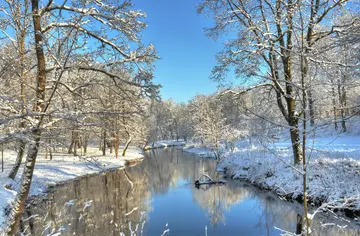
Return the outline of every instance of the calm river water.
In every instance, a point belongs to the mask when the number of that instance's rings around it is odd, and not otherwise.
[[[302,215],[302,208],[300,204],[281,201],[278,197],[270,193],[266,193],[238,181],[230,181],[224,186],[203,186],[199,189],[195,188],[192,183],[203,171],[211,176],[216,176],[216,162],[185,153],[175,148],[168,148],[148,151],[142,163],[132,167],[84,178],[69,182],[55,188],[46,198],[37,198],[28,207],[22,223],[22,230],[33,235],[92,235],[96,236],[121,235],[206,235],[210,236],[215,235],[280,235],[282,232],[276,228],[292,232],[296,231],[298,215]],[[350,222],[340,221],[335,223],[348,226],[344,229],[337,226],[321,226],[321,223],[334,223],[334,219],[330,219],[325,215],[321,215],[319,220],[314,223],[314,235],[360,235],[355,221]]]

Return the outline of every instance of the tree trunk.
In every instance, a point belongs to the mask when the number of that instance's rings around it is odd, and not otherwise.
[[[107,155],[106,154],[106,145],[107,147],[106,142],[106,130],[104,130],[103,135],[103,146],[102,148],[103,156]]]
[[[301,56],[301,74],[302,80],[301,78],[302,92],[302,107],[303,117],[302,148],[302,152],[303,180],[303,199],[304,215],[306,226],[306,235],[310,235],[310,226],[311,228],[310,220],[308,216],[308,212],[307,191],[307,173],[306,152],[306,148],[307,126],[307,113],[306,111],[308,98],[307,100],[305,82],[307,77],[308,67],[308,62],[306,57],[305,56]]]
[[[298,123],[298,117],[295,112],[295,99],[289,95],[288,95],[287,99],[288,115],[288,123],[290,126],[290,134],[293,152],[294,160],[294,164],[298,164],[300,163],[302,159],[302,155],[300,139],[300,135]],[[288,94],[292,94],[292,89],[288,88]],[[287,85],[290,86],[292,85]]]
[[[315,112],[314,101],[312,95],[311,89],[309,89],[308,92],[308,100],[309,108],[310,122],[310,126],[313,127],[315,126]]]
[[[35,129],[33,133],[35,137],[35,143],[29,145],[28,153],[26,158],[25,165],[20,183],[21,183],[20,188],[15,199],[9,218],[8,230],[7,235],[15,235],[18,230],[18,226],[20,222],[21,216],[24,210],[25,206],[25,202],[28,196],[32,179],[33,172],[40,143],[40,137],[41,133],[40,129]]]
[[[74,140],[74,131],[72,131],[71,139],[71,143],[68,149],[68,154],[71,154],[72,152],[73,146],[75,141]]]
[[[74,141],[72,140],[70,145],[68,149],[68,154],[71,154],[72,152],[73,147],[74,143]]]
[[[335,86],[332,79],[331,80],[332,86],[331,90],[332,96],[333,113],[333,118],[334,122],[335,130],[338,130],[337,118],[336,103],[336,99],[335,90],[334,86]]]
[[[301,146],[300,141],[300,135],[298,127],[298,117],[296,113],[296,101],[294,93],[294,87],[292,79],[292,58],[290,52],[292,48],[291,35],[292,35],[291,31],[287,36],[288,40],[286,48],[282,49],[283,57],[282,55],[281,59],[283,66],[283,71],[285,79],[285,91],[283,95],[279,94],[281,92],[277,91],[277,103],[280,110],[290,126],[290,134],[292,145],[294,160],[294,164],[297,164],[301,162],[302,158]],[[277,70],[277,63],[274,57],[273,74],[274,78],[277,82],[279,79],[279,74]],[[286,111],[281,99],[280,95],[284,97],[286,101],[287,109]],[[289,13],[289,27],[292,28],[292,17]],[[281,43],[285,48],[285,42],[283,41]],[[278,4],[276,8],[279,8]]]
[[[290,133],[292,145],[293,152],[294,158],[294,164],[296,164],[300,163],[302,159],[302,155],[300,139],[300,135],[298,126],[297,122],[293,125],[289,124],[295,128],[293,128],[290,129]]]
[[[119,144],[119,136],[117,132],[114,137],[114,144],[115,154],[116,158],[118,158]]]
[[[85,134],[83,141],[83,147],[84,155],[88,154],[87,153],[88,139],[89,139],[88,134]]]
[[[25,202],[28,196],[32,179],[35,164],[37,155],[39,149],[41,134],[41,130],[40,128],[42,120],[42,117],[36,117],[37,121],[38,121],[34,128],[32,132],[34,140],[34,143],[30,143],[29,147],[26,160],[25,165],[20,183],[20,187],[14,202],[13,207],[11,211],[7,231],[7,235],[12,235],[16,234],[23,210],[24,210]],[[45,57],[43,49],[43,37],[41,31],[41,16],[39,13],[39,0],[32,0],[32,14],[34,30],[35,45],[37,61],[37,73],[36,100],[36,104],[34,104],[34,112],[44,112],[45,108],[46,77],[46,70]]]
[[[179,141],[179,132],[178,123],[176,119],[174,119],[176,134],[176,140]]]
[[[220,160],[219,146],[219,142],[217,138],[215,141],[215,151],[216,159]]]
[[[19,143],[19,149],[17,155],[17,157],[15,163],[8,176],[10,178],[14,180],[17,174],[19,168],[21,164],[23,157],[26,145],[26,143],[25,142],[21,140]]]
[[[78,130],[76,130],[75,132],[74,130],[74,134],[73,138],[74,137],[73,152],[74,156],[77,156],[77,149],[79,148],[80,144],[80,139],[79,141],[80,135]]]
[[[341,132],[346,132],[346,117],[345,113],[346,103],[346,95],[343,83],[344,83],[344,81],[339,79],[338,82],[338,94],[340,107],[341,123],[342,128]]]
[[[78,132],[76,131],[72,132],[74,133],[73,139],[74,137],[73,144],[73,155],[76,156],[77,154],[78,139]]]
[[[25,81],[25,70],[24,66],[25,56],[25,40],[27,28],[26,28],[26,24],[24,21],[24,26],[25,28],[19,28],[20,32],[18,40],[19,59],[20,69],[20,97],[22,104],[22,113],[26,115],[26,110]],[[16,160],[14,165],[8,176],[10,178],[14,180],[16,176],[19,168],[21,164],[26,146],[26,142],[20,139],[19,144],[19,149],[18,151]],[[20,128],[25,128],[25,122],[23,119],[20,123]],[[20,11],[19,14],[20,16]]]
[[[126,154],[126,152],[132,140],[132,138],[130,135],[129,138],[126,143],[122,153],[123,158]]]

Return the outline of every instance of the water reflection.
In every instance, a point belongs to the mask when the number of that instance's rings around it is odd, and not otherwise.
[[[59,186],[46,198],[35,199],[29,206],[21,224],[21,230],[28,234],[39,235],[49,235],[59,233],[63,235],[204,235],[277,235],[281,233],[276,227],[292,232],[296,232],[298,215],[303,213],[300,205],[281,201],[275,196],[269,193],[264,193],[255,188],[242,184],[238,181],[231,181],[222,186],[209,186],[196,189],[191,183],[203,172],[215,177],[216,162],[212,160],[206,160],[171,148],[169,149],[149,151],[142,163],[133,167],[80,179]],[[341,229],[337,227],[321,227],[320,222],[314,222],[315,235],[359,235],[359,231],[355,229]],[[322,222],[326,222],[327,218],[323,218]]]

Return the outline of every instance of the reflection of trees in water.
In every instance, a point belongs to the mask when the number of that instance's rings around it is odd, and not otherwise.
[[[147,199],[151,196],[143,176],[130,177],[125,170],[119,170],[73,181],[61,186],[57,187],[55,192],[49,195],[53,200],[46,202],[40,202],[30,210],[32,215],[39,215],[35,221],[33,234],[38,235],[51,233],[53,229],[63,231],[62,235],[94,235],[108,235],[123,232],[127,235],[130,231],[130,226],[133,231],[138,224],[139,231],[144,220],[146,216],[141,212],[149,210],[149,204]],[[23,223],[25,229],[27,222]]]
[[[52,201],[37,199],[38,204],[28,209],[29,213],[23,217],[27,219],[30,214],[34,217],[24,221],[22,227],[28,233],[38,235],[51,233],[52,229],[64,229],[63,235],[117,235],[122,232],[129,236],[136,228],[139,233],[147,219],[147,212],[151,210],[150,199],[153,193],[167,193],[170,187],[175,186],[181,180],[191,183],[203,172],[215,177],[216,162],[212,160],[201,159],[172,148],[167,149],[148,151],[142,163],[130,168],[110,172],[76,180],[57,187],[54,193],[50,195]],[[203,190],[193,189],[193,200],[205,211],[213,226],[226,221],[225,212],[230,210],[232,206],[248,199],[257,200],[260,214],[253,227],[265,228],[270,233],[274,226],[293,232],[296,228],[296,217],[298,213],[302,214],[301,205],[288,203],[281,201],[272,194],[265,194],[256,188],[243,186],[237,181],[231,181],[223,186],[213,186]],[[315,235],[359,235],[359,231],[353,230],[344,231],[336,227],[328,228],[322,228],[319,223],[314,222]]]
[[[192,182],[199,177],[203,170],[207,170],[213,173],[215,172],[216,162],[212,160],[206,160],[199,158],[193,156],[175,149],[176,148],[168,148],[163,150],[157,149],[148,152],[142,164],[134,168],[143,168],[149,184],[154,192],[165,193],[172,187],[176,185],[181,178],[188,182]]]
[[[195,201],[202,209],[206,211],[208,216],[211,223],[214,227],[220,223],[225,223],[225,219],[224,212],[230,210],[232,205],[239,203],[247,198],[249,194],[246,189],[230,183],[222,186],[207,186],[206,188],[202,188],[193,191],[193,197]]]
[[[350,222],[349,219],[342,220],[342,217],[338,216],[334,217],[327,214],[322,214],[324,215],[319,214],[321,215],[316,215],[316,217],[313,223],[311,228],[313,232],[312,235],[318,236],[329,235],[353,236],[359,236],[360,234],[359,222]],[[324,224],[328,224],[326,226],[322,225]],[[331,223],[329,224],[326,223]]]
[[[258,227],[265,227],[268,229],[268,233],[275,226],[281,229],[295,233],[297,229],[298,216],[302,217],[303,213],[302,205],[295,203],[280,201],[277,197],[272,194],[262,194],[256,193],[259,190],[255,190],[255,195],[259,199],[260,203],[258,205],[263,207],[262,215],[259,219]],[[313,231],[311,235],[318,236],[336,235],[347,236],[359,236],[360,234],[359,226],[352,224],[352,227],[350,222],[342,221],[328,215],[323,215],[319,214],[315,219],[311,227]],[[331,221],[333,225],[322,226],[322,223],[326,223]],[[349,225],[345,228],[338,227],[342,225]],[[264,197],[261,196],[268,196]]]
[[[250,187],[249,190],[251,197],[257,201],[256,207],[261,208],[257,223],[254,227],[262,228],[266,229],[267,234],[265,235],[270,235],[274,228],[274,226],[287,231],[296,233],[298,213],[302,214],[302,209],[300,205],[282,201],[278,199],[278,197],[270,193],[264,193],[255,188]]]
[[[150,203],[151,191],[155,192],[166,193],[170,187],[175,185],[181,177],[182,178],[192,182],[199,174],[203,169],[208,170],[215,171],[216,163],[210,160],[200,161],[202,159],[185,154],[172,148],[173,149],[158,150],[149,152],[142,163],[131,168],[121,170],[97,175],[68,182],[61,186],[56,187],[56,191],[48,196],[53,200],[44,202],[40,199],[36,200],[37,204],[31,208],[29,214],[25,214],[24,219],[31,215],[39,215],[34,219],[23,221],[22,227],[27,233],[33,230],[32,234],[39,235],[45,230],[45,233],[50,233],[53,229],[66,231],[61,235],[71,235],[74,233],[77,235],[108,235],[123,232],[127,235],[130,233],[130,224],[133,231],[137,224],[140,231],[146,217],[140,212],[148,212],[150,209]],[[34,229],[31,230],[29,226],[34,221]],[[89,201],[92,201],[90,206],[85,207],[86,204],[90,204]]]
[[[255,187],[247,186],[238,182],[230,181],[226,185],[220,186],[213,186],[193,191],[193,197],[195,201],[207,214],[212,225],[216,227],[217,224],[226,222],[225,216],[225,212],[230,210],[234,204],[238,204],[249,199],[257,201],[255,202],[253,212],[259,212],[258,221],[254,223],[254,228],[266,229],[264,235],[274,235],[274,226],[287,231],[295,233],[298,225],[297,224],[298,217],[304,213],[301,205],[297,203],[286,202],[281,200],[275,195],[271,193],[262,191]],[[350,228],[340,228],[337,225],[347,224],[344,221],[340,222],[335,219],[330,220],[328,216],[323,215],[323,216],[317,218],[313,223],[313,235],[330,235],[359,236],[360,234],[359,226],[352,225]],[[324,223],[329,221],[338,224],[333,226],[322,227],[320,222]],[[243,213],[239,212],[239,216]]]
[[[303,209],[301,204],[288,202],[281,200],[275,195],[269,192],[265,193],[257,188],[255,187],[247,186],[246,188],[248,192],[248,198],[255,199],[259,203],[254,206],[261,208],[257,223],[255,227],[266,229],[267,235],[271,235],[271,231],[276,227],[286,231],[295,233],[297,230],[298,224],[298,217],[302,217],[303,213]],[[350,224],[350,222],[340,221],[328,215],[319,214],[312,224],[312,235],[317,236],[338,235],[351,236],[360,235],[359,225]],[[322,226],[322,224],[327,222],[332,222],[334,226]],[[350,226],[346,228],[337,227],[348,224]]]

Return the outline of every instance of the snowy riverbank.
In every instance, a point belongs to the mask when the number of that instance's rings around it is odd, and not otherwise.
[[[115,154],[108,154],[104,157],[98,148],[88,148],[88,154],[85,156],[75,156],[71,154],[67,154],[66,151],[53,153],[53,160],[44,159],[45,153],[39,153],[34,172],[30,193],[31,196],[42,194],[46,191],[48,186],[51,186],[61,182],[74,179],[85,175],[98,173],[109,170],[124,167],[127,163],[131,164],[144,159],[143,152],[140,148],[130,147],[127,151],[125,157],[115,158]],[[13,201],[16,195],[22,172],[22,166],[19,170],[18,174],[14,180],[7,178],[7,176],[15,162],[16,156],[16,151],[4,151],[4,172],[0,173],[0,233],[6,220],[5,212],[5,208],[9,206]],[[169,147],[172,146],[181,146],[185,144],[185,141],[167,140],[155,142],[153,146],[146,148],[148,149]],[[6,189],[4,185],[11,185],[12,190]]]
[[[203,157],[214,158],[215,158],[215,155],[213,151],[208,148],[204,147],[203,147],[200,145],[192,143],[193,144],[186,144],[186,145],[182,150],[185,152],[195,154]]]
[[[360,136],[345,136],[343,137],[336,137],[318,138],[308,141],[308,153],[310,161],[308,167],[308,195],[312,201],[325,203],[336,202],[337,205],[341,205],[345,199],[352,199],[348,202],[347,207],[360,211]],[[296,199],[302,196],[302,183],[301,166],[292,166],[293,160],[291,146],[289,141],[284,140],[264,147],[259,144],[250,146],[246,141],[239,142],[234,152],[228,152],[223,155],[219,163],[217,169],[225,172],[227,176],[237,179],[242,179],[250,182],[262,188],[274,191],[280,195],[290,198]],[[188,151],[205,155],[211,154],[211,151],[198,148],[184,148],[184,151]]]
[[[138,148],[129,148],[125,157],[115,158],[115,154],[109,154],[105,156],[96,148],[88,148],[88,155],[80,157],[75,156],[58,152],[53,153],[53,159],[51,160],[44,158],[44,153],[39,153],[36,164],[30,191],[30,195],[39,195],[46,191],[47,187],[68,180],[74,179],[81,176],[97,173],[108,170],[124,167],[127,161],[132,162],[143,160],[142,150]],[[15,197],[20,180],[22,171],[22,166],[19,171],[14,181],[6,177],[15,161],[16,155],[16,151],[6,151],[4,154],[4,172],[0,174],[0,233],[2,226],[3,228],[7,216],[4,216],[4,209],[11,204]],[[6,185],[11,185],[13,190],[9,190],[4,187]]]
[[[163,140],[161,141],[157,141],[153,143],[152,144],[145,147],[144,150],[147,150],[159,148],[163,148],[177,146],[184,146],[186,142],[182,140]]]

